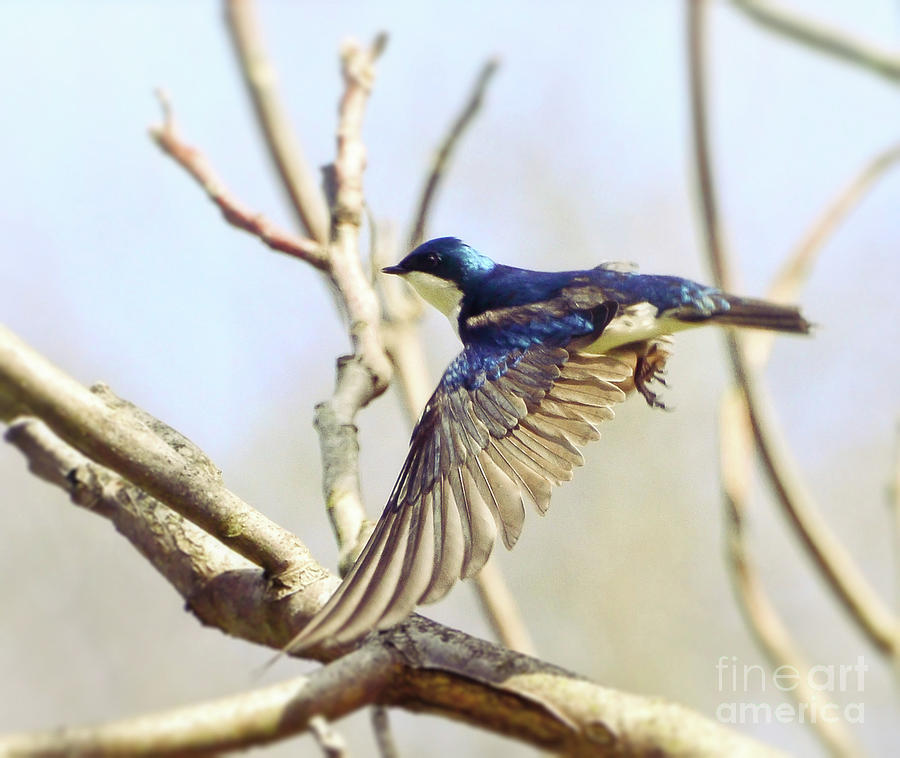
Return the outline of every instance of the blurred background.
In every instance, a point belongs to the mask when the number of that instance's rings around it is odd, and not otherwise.
[[[0,5],[0,226],[0,320],[85,384],[99,380],[189,436],[214,458],[232,490],[304,539],[323,563],[334,568],[335,548],[323,506],[312,406],[332,391],[335,357],[349,350],[346,334],[317,273],[226,225],[192,180],[152,144],[146,129],[161,119],[153,88],[168,90],[184,140],[202,150],[238,198],[286,227],[293,219],[265,154],[218,2],[5,2]],[[366,117],[367,201],[403,237],[433,151],[488,55],[503,60],[485,104],[450,169],[428,232],[461,237],[501,262],[536,268],[582,268],[607,260],[637,261],[643,271],[706,279],[692,193],[683,3],[654,1],[541,3],[327,2],[259,2],[265,35],[295,127],[314,166],[333,160],[341,40],[391,33]],[[740,668],[762,662],[736,606],[724,557],[724,517],[717,477],[717,404],[729,377],[722,336],[711,330],[682,335],[670,369],[672,413],[655,412],[634,399],[621,410],[572,482],[557,492],[547,519],[532,517],[515,552],[499,556],[542,657],[614,688],[668,697],[714,718],[722,702],[784,703],[775,686],[722,687],[715,666],[722,656]],[[70,505],[61,492],[29,476],[19,452],[0,447],[3,548],[0,552],[0,732],[90,723],[249,689],[270,652],[199,626],[176,594],[105,521]],[[900,169],[886,175],[829,242],[801,300],[806,314],[820,326],[813,339],[779,338],[766,378],[784,427],[823,513],[883,596],[897,601],[896,535],[887,495],[898,421]],[[724,3],[710,13],[711,123],[725,229],[744,294],[762,294],[780,262],[829,201],[873,155],[898,139],[900,99],[887,81],[773,36]],[[841,704],[864,703],[864,722],[852,730],[870,754],[887,754],[900,740],[895,690],[888,666],[848,622],[770,500],[759,494],[749,515],[750,545],[771,595],[812,663],[835,667],[865,660],[865,680],[827,694]],[[364,494],[371,514],[380,510],[402,461],[409,433],[397,397],[388,392],[360,416]],[[448,721],[394,711],[392,717],[402,755],[535,755],[532,749]],[[792,6],[894,50],[900,45],[900,8],[891,1],[792,0]],[[736,727],[799,755],[822,754],[808,727],[771,720]],[[470,587],[461,586],[426,614],[475,634],[488,635]],[[459,346],[442,316],[429,311],[425,327],[434,382]],[[375,752],[365,713],[339,722],[354,755]],[[272,756],[320,753],[308,736],[261,751]],[[309,670],[312,665],[283,660],[266,678],[270,681]]]

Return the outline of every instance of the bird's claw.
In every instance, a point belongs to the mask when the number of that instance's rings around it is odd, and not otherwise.
[[[634,381],[635,387],[642,395],[649,406],[666,410],[670,407],[648,385],[655,381],[664,387],[668,387],[665,371],[667,362],[672,352],[672,340],[663,338],[650,343],[644,354],[639,356],[634,374]]]

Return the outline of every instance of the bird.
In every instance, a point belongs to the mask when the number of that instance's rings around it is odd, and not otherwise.
[[[426,241],[383,273],[399,276],[449,319],[464,348],[447,367],[412,434],[408,453],[386,505],[366,545],[336,591],[286,647],[297,652],[322,643],[349,643],[373,631],[394,626],[421,604],[437,601],[460,579],[474,577],[489,558],[498,536],[509,550],[516,544],[524,524],[527,501],[543,516],[549,506],[552,488],[572,478],[574,468],[584,463],[580,448],[599,437],[598,425],[614,417],[613,407],[636,389],[651,407],[666,407],[654,387],[664,385],[675,332],[709,324],[807,334],[812,327],[797,307],[737,296],[680,277],[641,274],[628,264],[604,263],[592,269],[555,272],[534,271],[500,264],[453,236]]]

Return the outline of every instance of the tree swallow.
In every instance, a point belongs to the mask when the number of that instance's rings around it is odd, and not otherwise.
[[[795,307],[739,297],[678,277],[639,274],[619,264],[603,264],[591,270],[556,272],[532,271],[498,264],[457,238],[445,237],[426,242],[384,273],[402,276],[421,296],[448,317],[464,348],[447,368],[412,435],[408,455],[384,511],[362,553],[332,597],[288,647],[296,651],[329,639],[342,643],[401,621],[419,604],[441,599],[458,579],[474,576],[487,561],[498,533],[508,549],[516,543],[523,525],[527,500],[543,515],[549,506],[552,487],[572,478],[573,469],[584,462],[579,447],[600,436],[596,425],[615,416],[612,409],[633,388],[640,392],[651,406],[663,406],[649,383],[662,382],[674,332],[708,323],[807,334],[811,327]]]

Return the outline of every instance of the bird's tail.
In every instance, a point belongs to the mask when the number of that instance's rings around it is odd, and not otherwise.
[[[801,314],[796,306],[783,305],[763,300],[733,296],[723,293],[721,297],[724,306],[709,319],[719,324],[802,334],[808,334],[813,326]]]

